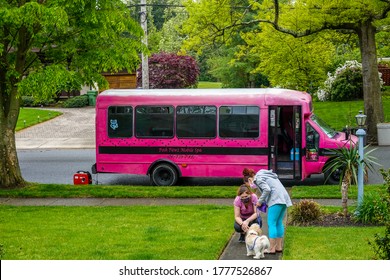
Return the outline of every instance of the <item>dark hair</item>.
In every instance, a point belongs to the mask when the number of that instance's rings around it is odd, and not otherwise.
[[[255,172],[253,169],[245,168],[244,169],[242,173],[244,177],[245,180],[245,177],[251,177],[255,176],[256,173]]]
[[[252,192],[250,188],[245,184],[244,184],[240,186],[237,191],[237,196],[240,196],[242,193],[247,192],[251,194],[252,194]]]

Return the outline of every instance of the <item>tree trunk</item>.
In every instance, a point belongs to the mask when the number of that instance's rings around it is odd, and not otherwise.
[[[365,22],[361,23],[358,33],[360,47],[362,60],[363,82],[364,104],[365,113],[367,116],[367,139],[369,143],[377,143],[377,129],[376,124],[384,121],[384,117],[378,72],[378,68],[377,59],[375,37],[376,29],[370,20]]]
[[[26,184],[21,174],[17,153],[15,139],[15,129],[19,114],[20,109],[19,100],[16,94],[16,88],[15,86],[9,95],[3,89],[0,93],[0,135],[3,135],[0,139],[0,188],[16,188],[25,186]]]
[[[0,188],[10,188],[23,187],[26,183],[22,177],[20,169],[16,150],[15,139],[15,135],[14,130],[6,128],[5,129],[2,125],[0,129],[0,134],[5,136],[1,137],[0,144]],[[3,123],[3,120],[0,122]]]
[[[344,217],[347,217],[348,211],[348,189],[351,182],[351,176],[350,172],[346,171],[343,178],[341,186],[342,201],[342,205]]]

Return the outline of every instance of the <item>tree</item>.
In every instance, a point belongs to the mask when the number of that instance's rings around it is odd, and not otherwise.
[[[329,151],[332,155],[326,163],[324,167],[324,172],[326,176],[325,180],[327,181],[330,177],[336,174],[340,175],[340,180],[342,200],[342,204],[344,216],[346,217],[348,213],[348,190],[352,182],[352,181],[357,182],[357,174],[359,165],[366,166],[369,170],[373,171],[373,165],[376,164],[375,160],[376,159],[369,155],[375,150],[373,150],[366,152],[363,160],[360,160],[359,152],[357,145],[350,145],[350,147],[343,147],[336,149],[329,149]],[[368,170],[364,170],[365,173]]]
[[[247,52],[258,55],[258,64],[254,71],[265,73],[273,86],[276,86],[307,91],[313,93],[318,86],[322,83],[326,76],[327,70],[331,63],[331,58],[335,51],[335,46],[330,39],[330,34],[325,34],[314,39],[314,35],[300,38],[294,38],[289,35],[274,31],[272,27],[264,24],[261,28],[262,32],[251,32],[242,35],[247,44]]]
[[[143,34],[139,25],[129,17],[128,10],[121,0],[88,0],[84,1],[70,0],[41,0],[37,1],[15,0],[0,0],[0,136],[0,187],[21,187],[26,184],[20,172],[15,143],[15,128],[19,113],[21,95],[32,95],[37,98],[48,98],[55,95],[65,85],[77,80],[90,86],[96,81],[101,87],[107,84],[100,72],[116,72],[125,68],[133,71],[139,64],[139,54],[144,48],[140,42],[140,38]]]
[[[198,82],[199,70],[195,59],[190,56],[182,55],[178,55],[170,53],[160,53],[154,54],[149,58],[149,84],[150,88],[187,88],[193,86]],[[138,84],[140,84],[142,77],[142,69],[140,68],[137,76]]]
[[[221,0],[214,0],[208,1],[188,1],[189,20],[187,30],[193,30],[192,35],[196,38],[192,40],[192,44],[199,44],[202,40],[206,40],[215,42],[219,40],[226,41],[228,35],[239,30],[241,26],[256,25],[263,23],[270,24],[275,30],[298,38],[312,35],[328,30],[335,30],[340,32],[356,34],[358,38],[362,62],[363,74],[363,88],[365,112],[367,116],[367,135],[370,142],[377,142],[377,129],[376,124],[383,121],[384,117],[379,83],[376,48],[376,34],[389,25],[390,0],[331,0],[327,1],[317,0],[307,0],[283,1],[275,0],[253,1],[240,13],[230,5]],[[250,9],[257,11],[257,16],[248,22],[244,17]],[[221,7],[215,17],[212,12],[218,11],[217,6]],[[196,7],[202,10],[196,12]],[[229,1],[233,3],[237,1]]]

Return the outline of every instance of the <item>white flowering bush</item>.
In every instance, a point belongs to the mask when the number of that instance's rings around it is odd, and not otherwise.
[[[343,65],[339,67],[335,70],[334,74],[328,72],[328,79],[324,82],[324,86],[319,88],[316,94],[319,101],[343,101],[361,99],[363,98],[363,88],[362,67],[361,63],[360,63],[355,60],[351,61],[346,61]],[[381,73],[378,72],[382,87],[383,83],[381,77]]]

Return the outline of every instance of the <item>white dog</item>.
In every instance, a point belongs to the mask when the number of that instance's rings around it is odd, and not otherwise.
[[[257,226],[253,226],[257,224],[253,224],[249,229],[246,234],[245,240],[247,251],[247,256],[255,256],[252,258],[257,259],[264,258],[264,252],[269,252],[270,247],[270,243],[268,238],[264,235],[261,235],[262,233],[261,229]]]

